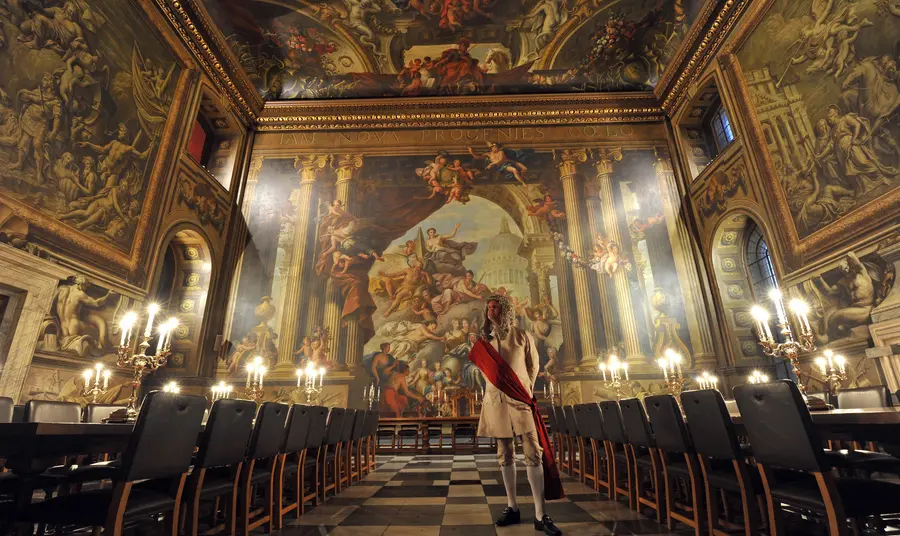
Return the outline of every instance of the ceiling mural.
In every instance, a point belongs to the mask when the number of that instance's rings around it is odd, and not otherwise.
[[[203,0],[214,23],[219,27],[242,66],[265,100],[408,96],[615,91],[640,91],[654,88],[701,9],[704,0],[526,0],[328,0],[317,2],[294,0]]]

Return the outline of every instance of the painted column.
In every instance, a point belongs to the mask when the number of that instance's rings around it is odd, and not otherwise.
[[[569,264],[557,246],[555,250],[554,265],[557,277],[559,296],[559,308],[564,347],[565,351],[560,354],[560,371],[571,371],[578,365],[577,358],[580,346],[576,329],[577,319],[577,314],[573,309],[572,297],[574,293],[572,286],[571,273]]]
[[[619,268],[614,274],[613,278],[621,332],[621,344],[624,348],[626,360],[635,364],[646,364],[641,349],[630,286],[625,269]],[[602,166],[598,165],[597,181],[599,188],[600,203],[607,238],[609,242],[615,242],[621,249],[623,241],[620,231],[614,194],[612,174],[613,170],[613,162],[621,160],[622,152],[620,148],[601,148],[597,152],[599,162],[603,162]]]
[[[585,243],[581,225],[584,217],[581,199],[577,181],[577,165],[587,160],[587,152],[583,149],[570,150],[566,149],[558,155],[560,175],[563,187],[569,245],[581,259],[586,259]],[[586,269],[573,264],[571,268],[577,315],[578,334],[581,345],[581,356],[579,362],[586,358],[592,360],[598,355],[594,334],[597,327],[594,323],[588,275]]]
[[[334,164],[337,176],[336,189],[336,199],[340,199],[345,204],[345,210],[352,214],[358,214],[360,209],[354,205],[355,197],[353,193],[354,181],[363,164],[363,157],[359,155],[338,155]],[[343,327],[344,336],[342,348],[344,357],[344,364],[348,367],[356,365],[361,357],[363,350],[363,342],[358,317],[354,316],[346,319],[346,323]],[[340,326],[340,314],[344,303],[338,291],[339,304],[338,315],[338,326]],[[329,309],[326,303],[326,325],[330,327],[328,313]],[[330,289],[325,293],[329,298],[329,304],[332,296]],[[337,331],[333,331],[335,341],[340,340],[337,336]],[[335,286],[329,280],[329,287]]]
[[[306,284],[312,271],[312,263],[315,251],[315,240],[310,240],[310,230],[313,224],[312,210],[317,204],[315,184],[319,174],[328,162],[328,155],[306,155],[295,159],[294,166],[300,176],[299,188],[292,192],[291,201],[295,209],[294,238],[288,274],[284,277],[284,307],[282,311],[279,335],[279,355],[276,370],[285,370],[295,367],[293,356],[304,308],[303,297]]]
[[[693,253],[700,250],[694,246],[688,229],[677,181],[671,160],[665,152],[657,150],[655,168],[660,190],[669,237],[672,247],[676,270],[682,291],[693,353],[697,365],[706,364],[716,367],[716,354],[708,316],[706,314],[706,304],[703,298],[704,293],[700,285],[701,277]]]
[[[600,235],[606,236],[602,215],[603,211],[600,190],[601,176],[609,176],[612,172],[612,160],[621,160],[622,154],[619,149],[613,149],[606,156],[595,161],[597,175],[594,180],[587,183],[586,190],[587,219],[593,244]],[[612,280],[605,272],[595,271],[596,278],[599,292],[603,326],[608,349],[615,348],[621,339],[617,320],[618,316],[615,301],[615,293]]]

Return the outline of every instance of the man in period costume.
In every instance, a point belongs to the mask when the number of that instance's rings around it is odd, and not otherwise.
[[[539,370],[539,358],[534,340],[529,333],[516,327],[514,306],[508,296],[495,295],[488,297],[481,337],[473,346],[468,358],[482,371],[487,383],[477,435],[483,437],[497,438],[499,464],[509,504],[496,522],[499,527],[520,523],[520,515],[516,499],[515,436],[522,437],[527,476],[532,490],[535,506],[534,529],[551,536],[558,536],[562,533],[544,512],[544,501],[563,498],[564,494],[557,469],[554,462],[550,439],[534,398],[533,389]]]

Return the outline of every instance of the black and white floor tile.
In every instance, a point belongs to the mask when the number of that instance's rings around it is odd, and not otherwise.
[[[379,456],[377,471],[324,504],[310,509],[299,520],[290,517],[286,527],[276,534],[285,536],[538,536],[531,523],[534,513],[532,496],[523,465],[518,463],[516,494],[524,523],[510,527],[495,527],[493,521],[506,506],[506,494],[494,455],[459,455],[455,456]],[[625,504],[612,502],[574,479],[563,476],[567,499],[547,503],[547,512],[566,535],[577,536],[672,534],[663,526],[630,510]]]

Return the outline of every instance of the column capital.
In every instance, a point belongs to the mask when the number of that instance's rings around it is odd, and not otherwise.
[[[623,152],[621,148],[617,147],[611,148],[598,148],[592,151],[594,159],[594,163],[596,167],[598,176],[601,175],[612,175],[614,163],[622,160],[623,156]]]
[[[248,181],[257,181],[262,168],[265,156],[254,156],[251,160],[248,171]]]
[[[363,156],[358,154],[341,154],[332,157],[332,165],[336,172],[338,182],[349,181],[353,179],[358,171],[363,165]]]
[[[668,173],[674,173],[673,164],[667,149],[663,147],[655,147],[654,152],[656,159],[654,166],[656,170],[657,174]]]
[[[573,176],[577,173],[577,167],[579,163],[583,163],[587,161],[587,150],[583,148],[579,149],[565,149],[561,151],[554,151],[554,157],[557,161],[557,167],[559,168],[561,178]]]
[[[294,167],[301,176],[301,182],[314,182],[317,178],[319,172],[325,168],[329,160],[329,156],[322,154],[313,154],[309,155],[301,155],[296,157],[294,163]]]

